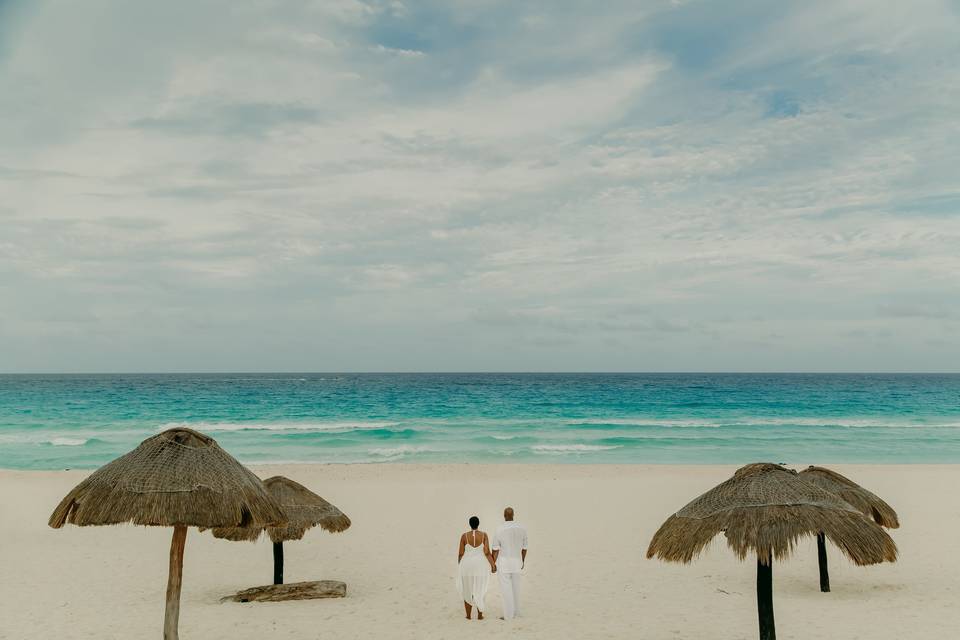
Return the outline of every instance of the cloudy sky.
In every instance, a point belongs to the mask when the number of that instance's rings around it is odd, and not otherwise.
[[[955,2],[852,0],[785,2],[425,0],[210,1],[0,0],[0,371],[686,370],[960,371],[960,5]]]

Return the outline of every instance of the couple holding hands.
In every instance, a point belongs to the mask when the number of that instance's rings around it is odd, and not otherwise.
[[[479,517],[473,516],[469,519],[470,531],[461,535],[458,551],[459,575],[457,584],[464,606],[467,620],[471,618],[472,607],[476,607],[479,621],[483,619],[484,601],[491,573],[497,573],[503,600],[503,619],[514,619],[518,614],[521,571],[524,567],[527,550],[527,530],[514,520],[514,510],[508,506],[504,511],[504,524],[499,527],[491,542],[487,534],[479,529]]]

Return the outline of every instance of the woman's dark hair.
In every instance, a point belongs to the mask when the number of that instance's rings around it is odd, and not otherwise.
[[[469,524],[471,528],[471,529],[476,530],[479,526],[479,522],[480,524],[479,518],[476,516],[472,516],[469,520]]]

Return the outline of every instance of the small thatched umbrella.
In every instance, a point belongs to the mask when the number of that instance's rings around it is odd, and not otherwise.
[[[350,527],[351,521],[342,511],[318,495],[301,485],[283,476],[274,476],[264,481],[264,485],[281,506],[287,524],[280,526],[256,526],[250,527],[216,528],[212,531],[215,537],[236,541],[256,541],[265,529],[273,543],[274,569],[274,584],[283,584],[283,541],[301,540],[307,530],[316,526],[333,533],[341,532]]]
[[[799,473],[799,477],[837,495],[852,506],[881,526],[889,528],[899,528],[899,522],[896,512],[882,499],[841,474],[826,468],[815,466],[811,466]],[[820,586],[821,592],[830,592],[830,587],[827,554],[824,533],[817,534]]]
[[[856,564],[864,565],[896,560],[897,548],[887,533],[838,497],[799,478],[796,472],[772,463],[755,463],[740,468],[733,477],[697,498],[667,520],[654,535],[647,552],[647,558],[657,557],[665,561],[689,563],[721,532],[725,533],[728,545],[742,561],[752,552],[757,556],[757,588],[760,640],[773,640],[775,636],[772,593],[772,561],[787,559],[799,538],[823,532]]]
[[[49,526],[59,528],[68,522],[80,526],[131,523],[139,525],[173,527],[164,629],[164,640],[177,640],[184,545],[188,526],[207,528],[221,526],[259,526],[284,523],[282,511],[257,477],[205,435],[186,428],[174,428],[147,439],[134,450],[98,469],[79,484],[62,500],[50,517]]]

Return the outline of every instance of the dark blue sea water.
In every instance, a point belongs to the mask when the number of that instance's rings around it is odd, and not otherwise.
[[[208,433],[243,462],[446,462],[741,463],[758,460],[794,463],[872,462],[960,462],[960,375],[680,374],[201,374],[195,375],[0,375],[0,467],[26,469],[92,468],[111,460],[162,429],[181,424]]]

